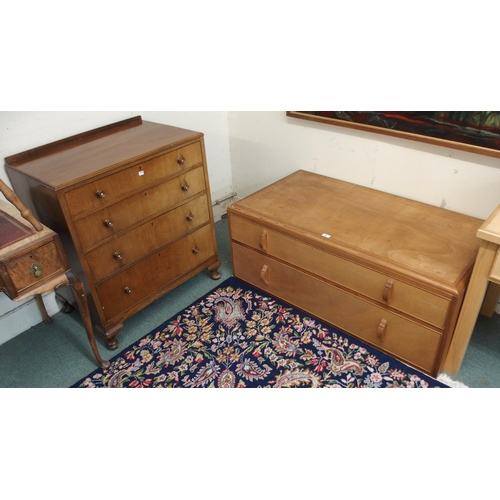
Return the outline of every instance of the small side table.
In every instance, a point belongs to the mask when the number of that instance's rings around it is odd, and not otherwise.
[[[451,375],[455,375],[460,368],[472,334],[479,312],[490,316],[498,301],[500,281],[500,205],[477,231],[476,236],[481,239],[479,251],[457,323],[444,367],[445,371]]]
[[[110,362],[102,359],[96,344],[91,322],[88,304],[82,282],[70,269],[58,235],[49,228],[39,223],[34,217],[31,212],[22,205],[15,194],[0,180],[0,187],[6,198],[16,206],[17,210],[10,204],[0,200],[0,292],[5,292],[12,301],[21,301],[31,296],[35,297],[43,317],[44,322],[48,323],[52,321],[45,309],[41,294],[56,290],[60,287],[66,285],[70,286],[74,293],[80,309],[89,342],[95,357],[100,367],[104,369],[109,368]],[[25,224],[23,218],[30,222],[35,230]]]

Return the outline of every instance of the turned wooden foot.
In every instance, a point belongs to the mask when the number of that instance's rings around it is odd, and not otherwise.
[[[103,325],[96,325],[98,332],[106,339],[107,349],[112,350],[116,350],[119,346],[119,341],[115,338],[123,328],[123,323],[121,323],[108,330],[104,330]]]
[[[207,268],[210,272],[212,280],[216,280],[220,279],[221,275],[221,273],[217,271],[221,264],[220,261],[218,261]]]
[[[106,339],[107,344],[107,348],[110,350],[116,350],[119,346],[119,341],[115,338],[109,338],[111,339]]]

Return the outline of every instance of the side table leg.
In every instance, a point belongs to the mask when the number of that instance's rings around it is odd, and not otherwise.
[[[86,331],[88,339],[95,357],[100,367],[105,370],[110,367],[110,362],[101,358],[95,339],[90,317],[90,313],[83,285],[79,278],[71,271],[67,271],[66,274],[70,285],[75,295]]]
[[[36,294],[35,297],[37,304],[42,316],[44,324],[49,324],[53,322],[53,320],[48,314],[44,304],[43,299],[41,294]]]
[[[488,284],[488,278],[498,245],[482,240],[476,261],[454,332],[443,369],[451,375],[456,375],[462,363],[466,351],[476,322],[478,317]]]
[[[493,282],[489,282],[485,298],[481,307],[480,314],[485,316],[491,318],[495,312],[496,307],[499,301],[500,293],[500,285]]]

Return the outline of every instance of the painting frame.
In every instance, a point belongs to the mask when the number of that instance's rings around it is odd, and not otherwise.
[[[391,136],[461,150],[492,157],[500,158],[500,112],[405,112],[372,112],[312,111],[287,111],[286,115],[290,117]]]

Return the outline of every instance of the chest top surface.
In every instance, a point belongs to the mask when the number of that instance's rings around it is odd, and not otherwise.
[[[196,140],[204,135],[201,133],[167,125],[144,121],[139,117],[130,119],[77,135],[43,146],[8,157],[5,161],[8,168],[13,168],[57,191],[77,182],[93,176],[97,172],[102,172],[163,151],[190,140]]]
[[[296,237],[333,250],[360,255],[390,264],[393,268],[411,271],[439,282],[455,284],[470,270],[476,258],[479,242],[475,235],[483,220],[332,178],[304,171],[298,171],[241,200],[230,208],[233,213],[250,216],[265,223],[270,223],[288,233],[293,233]]]

